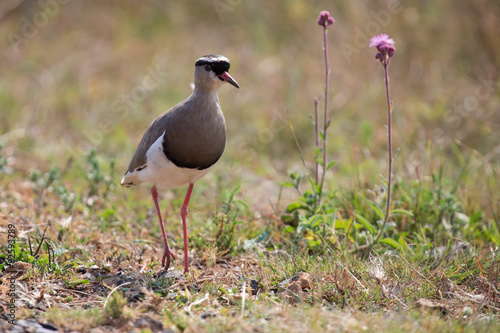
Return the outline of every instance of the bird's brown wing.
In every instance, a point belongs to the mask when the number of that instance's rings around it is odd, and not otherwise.
[[[147,165],[146,154],[148,150],[155,141],[161,136],[162,136],[168,126],[168,123],[170,119],[170,115],[178,106],[178,105],[158,116],[150,125],[143,136],[131,160],[126,173],[130,173],[144,169]]]

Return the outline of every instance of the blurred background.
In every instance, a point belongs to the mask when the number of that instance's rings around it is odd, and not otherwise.
[[[118,183],[144,131],[154,117],[190,95],[194,61],[203,54],[223,54],[231,60],[230,74],[240,83],[240,90],[225,85],[218,93],[228,126],[228,145],[220,162],[208,179],[208,184],[218,181],[223,188],[240,184],[250,204],[263,210],[278,197],[279,185],[293,169],[304,173],[287,118],[291,120],[306,159],[312,161],[314,154],[314,137],[311,119],[314,98],[322,95],[324,78],[322,31],[316,20],[320,10],[328,10],[337,22],[327,30],[331,67],[329,109],[332,122],[329,132],[328,157],[338,162],[328,176],[329,187],[380,183],[379,174],[386,174],[387,162],[385,93],[382,66],[374,58],[376,50],[368,48],[369,38],[383,32],[395,39],[396,53],[390,64],[391,92],[394,105],[394,148],[400,150],[395,160],[394,177],[414,179],[430,175],[433,169],[442,166],[451,179],[457,179],[466,166],[471,175],[461,188],[461,197],[467,204],[469,196],[485,195],[480,204],[498,206],[498,190],[489,187],[490,180],[497,177],[500,163],[500,97],[498,87],[500,56],[500,3],[496,1],[365,1],[319,1],[289,0],[276,2],[259,0],[171,1],[117,1],[43,0],[37,1],[3,0],[0,5],[1,52],[0,97],[0,140],[10,173],[24,175],[34,168],[45,169],[54,164],[63,169],[68,160],[83,161],[91,148],[95,148],[101,160],[115,160],[117,173],[113,181]],[[143,187],[145,197],[150,189]]]

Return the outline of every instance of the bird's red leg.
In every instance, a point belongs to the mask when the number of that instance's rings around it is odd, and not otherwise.
[[[171,261],[170,258],[171,255],[174,259],[174,256],[170,249],[168,242],[162,217],[158,201],[158,194],[156,186],[153,186],[152,190],[151,191],[152,196],[156,209],[162,231],[164,242],[165,248],[164,253],[162,259],[162,265],[166,271],[167,270],[168,270]]]
[[[187,224],[186,219],[188,212],[188,206],[193,188],[194,184],[190,182],[183,204],[181,208],[181,216],[183,225],[184,247],[184,265],[185,265],[184,269],[184,273],[188,273],[189,269],[188,256],[188,247],[187,228]]]

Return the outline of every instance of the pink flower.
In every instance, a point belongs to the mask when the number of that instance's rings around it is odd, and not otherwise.
[[[375,57],[376,59],[381,61],[381,62],[385,59],[391,58],[394,54],[395,50],[394,44],[395,44],[394,40],[391,38],[386,34],[380,34],[380,35],[372,37],[370,41],[369,47],[371,47],[375,46],[379,52],[380,53],[377,53]]]
[[[373,47],[374,46],[378,47],[382,45],[389,45],[394,46],[394,40],[391,38],[386,34],[380,34],[380,35],[372,37],[370,41],[369,47]]]
[[[335,21],[328,11],[322,11],[319,16],[317,20],[318,25],[322,26],[326,28],[328,26],[334,23],[335,23]]]

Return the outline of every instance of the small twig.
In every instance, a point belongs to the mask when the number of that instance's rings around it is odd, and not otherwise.
[[[30,249],[30,253],[33,257],[33,253],[31,243],[30,238],[31,237],[27,236],[29,248]]]
[[[433,283],[426,277],[417,270],[401,255],[398,256],[403,259],[413,271],[417,273],[418,275],[424,279],[431,285],[433,285]]]
[[[192,306],[198,305],[202,303],[206,300],[209,299],[209,293],[206,293],[203,298],[197,300],[191,303],[190,304],[186,309],[186,312],[191,313],[191,310]]]
[[[50,266],[51,268],[53,260],[55,263],[55,255],[53,247],[46,241],[45,242],[49,258],[49,268]],[[51,251],[52,253],[52,258],[51,255]]]
[[[307,174],[309,180],[311,184],[312,188],[314,188],[314,184],[313,183],[312,178],[308,170],[299,142],[289,115],[287,112],[285,112],[287,117],[287,118],[292,134],[293,137],[301,158],[302,163]]]
[[[275,221],[281,224],[282,225],[284,225],[283,221],[280,219],[270,214],[264,214],[260,216],[265,217]]]
[[[246,280],[243,280],[242,293],[242,306],[240,318],[244,318],[245,301],[246,297]]]
[[[45,228],[44,233],[43,231],[42,237],[38,246],[35,252],[36,253],[33,253],[30,240],[30,238],[28,235],[28,240],[30,251],[31,256],[36,257],[38,254],[45,239],[45,235],[47,228]]]
[[[215,238],[217,242],[219,239],[219,238],[221,235],[223,231],[224,223],[224,218],[222,215],[221,220],[220,227],[218,233],[217,233]]]
[[[101,296],[99,296],[95,294],[84,292],[77,290],[73,289],[61,288],[56,290],[59,290],[64,291],[70,293],[75,293],[91,297],[95,297],[103,299],[105,298]],[[94,301],[97,302],[102,302],[102,300],[100,301]]]
[[[348,251],[349,245],[349,234],[352,226],[355,222],[355,217],[352,213],[350,206],[345,198],[344,199],[345,203],[348,208],[349,212],[350,215],[352,220],[348,228],[346,236],[346,252]],[[355,245],[358,245],[356,244],[358,243],[354,242]]]
[[[106,298],[105,302],[104,303],[103,308],[105,309],[110,296],[111,296],[112,293],[121,287],[125,286],[126,285],[133,283],[131,282],[126,282],[122,284],[117,286],[110,292]]]
[[[338,261],[337,260],[337,264],[343,268],[359,285],[363,288],[365,292],[369,292],[369,289],[364,286],[351,272]]]

